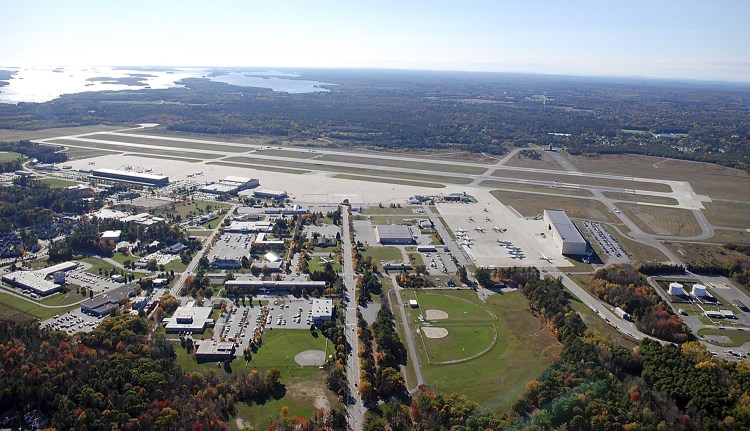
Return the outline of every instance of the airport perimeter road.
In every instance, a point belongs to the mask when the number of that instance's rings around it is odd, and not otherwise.
[[[395,275],[391,275],[392,283],[395,290],[397,301],[397,305],[404,327],[404,331],[406,338],[408,353],[412,360],[411,364],[417,380],[415,387],[409,390],[410,392],[418,388],[418,386],[424,384],[424,380],[422,375],[418,357],[416,352],[415,345],[412,333],[409,327],[404,304],[401,297],[401,289],[398,285]]]
[[[347,413],[349,426],[352,431],[362,431],[364,423],[364,415],[366,410],[358,391],[360,368],[358,351],[357,326],[356,312],[358,307],[355,297],[356,286],[355,277],[356,276],[353,265],[353,252],[350,237],[349,215],[347,206],[341,206],[343,233],[341,237],[344,263],[342,275],[345,287],[344,294],[345,304],[345,336],[349,347],[347,355],[347,378],[351,395],[347,403]]]
[[[217,226],[212,231],[211,235],[204,241],[203,246],[195,255],[180,276],[174,283],[170,291],[172,295],[179,299],[179,293],[186,281],[188,276],[194,273],[198,263],[205,253],[207,248],[218,234],[221,223],[217,223]],[[227,215],[233,213],[239,205],[235,204],[228,210]]]
[[[587,292],[565,274],[557,269],[551,270],[547,273],[555,278],[560,277],[565,287],[574,295],[587,306],[594,311],[603,319],[607,320],[614,325],[618,331],[638,340],[645,338],[649,338],[664,343],[663,341],[655,339],[641,332],[636,328],[634,323],[620,318],[613,313],[600,301]]]

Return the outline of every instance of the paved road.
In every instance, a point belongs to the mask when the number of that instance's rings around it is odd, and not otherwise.
[[[638,340],[649,338],[660,342],[665,343],[639,331],[633,322],[622,319],[618,317],[606,306],[600,301],[582,288],[564,273],[557,269],[551,269],[547,273],[554,277],[560,277],[565,287],[586,305],[597,313],[600,318],[609,320],[615,326],[618,331]]]
[[[410,392],[415,390],[420,385],[424,384],[424,380],[421,371],[421,367],[419,363],[419,359],[415,348],[415,344],[412,333],[409,327],[404,304],[401,297],[401,289],[398,285],[395,275],[390,275],[395,290],[397,301],[397,307],[401,317],[401,321],[403,322],[406,339],[408,354],[411,359],[411,364],[415,374],[417,382],[414,388],[409,389]]]
[[[360,368],[358,351],[359,345],[357,337],[357,323],[356,312],[358,307],[355,297],[356,284],[355,279],[356,275],[353,266],[353,252],[350,240],[350,233],[348,207],[342,205],[342,221],[343,231],[342,238],[343,258],[344,262],[342,275],[345,287],[344,294],[346,310],[345,315],[345,336],[349,347],[347,355],[347,378],[352,399],[347,404],[348,419],[350,430],[359,431],[363,429],[364,421],[364,416],[366,409],[358,392]]]
[[[186,281],[188,276],[194,273],[198,265],[198,263],[205,253],[206,250],[218,233],[221,223],[217,223],[217,226],[213,229],[211,234],[203,244],[203,247],[198,251],[177,280],[176,279],[170,292],[174,296],[179,299],[179,293]],[[227,214],[232,214],[239,205],[235,204],[228,210]]]

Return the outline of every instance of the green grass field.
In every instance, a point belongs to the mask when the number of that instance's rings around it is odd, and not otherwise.
[[[14,152],[0,152],[0,162],[9,162],[17,160],[23,157],[22,155]]]
[[[364,257],[365,256],[370,256],[378,262],[382,260],[387,261],[399,261],[403,259],[401,252],[397,247],[385,246],[372,246],[368,247],[366,251],[362,253]]]
[[[417,214],[414,213],[414,209],[418,207],[407,206],[392,208],[388,206],[381,207],[375,206],[367,207],[362,209],[361,214],[366,215],[397,215],[403,218],[408,218],[403,216],[408,216],[415,217]]]
[[[319,271],[323,271],[324,267],[323,261],[320,256],[314,256],[309,262],[309,268],[310,272]],[[334,271],[339,272],[341,271],[341,265],[336,259],[332,259],[326,258],[332,263]]]
[[[55,189],[64,188],[77,185],[79,184],[79,182],[62,179],[58,178],[48,177],[46,178],[41,178],[39,181],[42,183],[48,184],[51,189]]]
[[[42,307],[33,302],[28,301],[5,293],[0,293],[0,304],[5,305],[0,311],[4,314],[0,315],[0,319],[10,320],[19,313],[41,319],[47,319],[52,317],[57,314],[62,314],[79,306],[75,305],[67,306],[59,308],[48,308]]]
[[[735,202],[714,201],[705,203],[703,213],[713,225],[729,227],[750,228],[750,204]]]
[[[417,293],[421,309],[425,310],[434,307],[448,313],[449,318],[433,325],[455,330],[455,336],[450,345],[432,344],[427,347],[446,359],[457,355],[458,350],[471,353],[483,350],[490,345],[485,329],[495,327],[497,331],[497,343],[484,355],[463,363],[447,365],[432,365],[427,362],[427,354],[416,330],[416,314],[411,314],[410,328],[414,336],[423,376],[429,386],[441,393],[458,393],[466,395],[487,409],[497,413],[507,413],[515,400],[522,394],[528,381],[539,376],[559,354],[562,348],[554,337],[529,310],[525,298],[518,292],[492,295],[486,303],[481,303],[473,290]],[[407,298],[412,299],[415,292],[407,292]],[[484,307],[493,312],[496,317],[487,312]]]
[[[738,347],[749,341],[750,341],[750,332],[724,329],[706,328],[698,330],[698,335],[703,337],[718,336],[726,336],[733,341],[730,343],[720,344],[718,345],[729,347]]]

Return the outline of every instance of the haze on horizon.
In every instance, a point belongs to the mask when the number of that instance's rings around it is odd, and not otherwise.
[[[154,2],[136,0],[126,3],[84,1],[62,2],[51,0],[28,1],[6,0],[0,3],[0,13],[7,18],[0,30],[0,66],[194,66],[280,68],[369,68],[508,72],[608,76],[638,76],[662,78],[750,82],[750,52],[745,45],[750,39],[750,27],[744,22],[750,14],[750,2],[723,0],[710,2],[691,0],[609,2],[574,0],[564,2],[549,0],[531,2],[478,0],[461,2],[442,0],[355,2],[336,0],[323,2],[291,1],[226,1],[215,3],[170,0]]]

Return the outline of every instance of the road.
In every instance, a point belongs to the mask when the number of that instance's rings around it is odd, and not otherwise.
[[[213,240],[218,234],[221,223],[217,223],[216,227],[212,231],[203,244],[203,247],[198,251],[177,280],[176,279],[170,291],[172,295],[179,299],[179,293],[186,281],[188,276],[194,273],[198,265],[198,263],[205,253],[206,250],[210,244],[212,244]],[[228,210],[227,214],[232,214],[239,205],[235,204]]]
[[[395,275],[390,275],[395,290],[397,301],[397,305],[404,327],[404,332],[406,339],[408,354],[411,359],[411,364],[415,374],[417,382],[414,388],[409,389],[410,393],[420,386],[425,383],[422,375],[418,356],[415,348],[415,344],[412,333],[408,324],[407,316],[405,311],[405,307],[401,295],[401,289],[398,284]]]
[[[358,392],[359,375],[360,373],[359,346],[357,334],[357,319],[356,314],[358,306],[355,298],[356,284],[356,275],[353,265],[353,251],[350,239],[349,215],[347,206],[341,206],[343,233],[341,239],[344,260],[342,277],[345,285],[344,295],[345,303],[345,334],[348,346],[347,361],[347,377],[351,397],[347,405],[347,413],[350,430],[361,431],[364,425],[364,416],[366,409]]]
[[[622,319],[617,316],[611,311],[600,301],[582,288],[564,273],[557,269],[549,269],[547,274],[554,277],[560,277],[565,287],[582,302],[591,309],[597,313],[600,318],[608,320],[615,325],[616,329],[620,332],[638,340],[647,338],[664,343],[664,341],[658,340],[639,331],[633,322]]]

